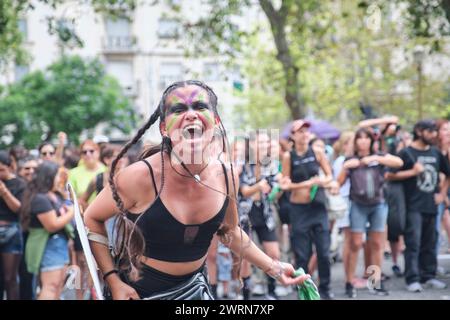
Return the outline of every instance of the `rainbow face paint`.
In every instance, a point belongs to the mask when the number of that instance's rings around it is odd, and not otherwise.
[[[166,127],[166,128],[169,133],[171,129],[174,125],[180,118],[180,116],[175,114],[174,116],[173,114],[173,116],[168,123]]]
[[[169,104],[166,108],[166,117],[170,117],[167,122],[166,129],[170,133],[177,122],[182,121],[182,119],[189,110],[196,112],[203,120],[205,124],[214,125],[214,118],[212,114],[212,107],[209,103],[208,97],[205,91],[200,88],[192,88],[192,90],[175,90],[168,100]]]
[[[206,110],[201,110],[200,113],[206,118],[209,123],[213,125],[214,124],[214,120],[211,116],[210,110],[204,109]]]

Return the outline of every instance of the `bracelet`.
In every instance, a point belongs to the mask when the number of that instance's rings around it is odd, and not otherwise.
[[[111,271],[105,273],[103,276],[103,280],[106,281],[106,278],[110,275],[114,273],[118,274],[120,272],[116,269],[114,269],[110,270]]]
[[[264,272],[274,279],[279,280],[283,274],[284,272],[284,268],[281,262],[277,260],[273,259],[270,267],[266,270]],[[278,272],[275,275],[269,273],[273,271],[275,264],[276,263],[277,263],[279,268]]]

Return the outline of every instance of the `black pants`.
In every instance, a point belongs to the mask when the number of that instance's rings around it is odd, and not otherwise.
[[[330,262],[329,257],[330,235],[327,212],[324,206],[319,204],[291,204],[290,213],[290,221],[292,226],[291,237],[291,245],[295,256],[296,268],[302,267],[308,274],[308,264],[312,254],[312,244],[314,244],[317,252],[318,270],[320,281],[319,290],[325,292],[329,292],[330,276]]]
[[[405,275],[406,283],[410,284],[414,282],[426,282],[427,280],[435,278],[437,266],[436,245],[437,238],[436,227],[436,217],[435,215],[412,211],[409,211],[407,215],[406,224],[406,228],[404,236],[406,248],[405,253]]]

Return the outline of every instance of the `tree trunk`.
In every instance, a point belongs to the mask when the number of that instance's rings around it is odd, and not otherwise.
[[[269,20],[277,51],[277,58],[283,66],[283,70],[286,83],[285,92],[285,100],[290,110],[292,119],[304,118],[305,114],[305,104],[300,92],[300,84],[298,80],[299,70],[295,63],[289,50],[289,47],[285,30],[287,14],[289,9],[288,6],[287,1],[283,1],[281,7],[278,11],[275,10],[270,0],[259,0],[260,5]]]

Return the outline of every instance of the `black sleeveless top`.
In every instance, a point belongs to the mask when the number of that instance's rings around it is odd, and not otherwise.
[[[145,211],[142,214],[141,218],[137,221],[137,225],[140,229],[145,239],[145,256],[159,260],[173,262],[187,262],[197,260],[206,254],[211,242],[213,236],[217,231],[223,220],[228,206],[228,196],[222,207],[217,214],[205,222],[200,224],[192,224],[186,225],[175,219],[165,206],[159,196],[154,203]],[[158,194],[152,168],[146,160],[142,160],[148,166],[152,180],[156,192]],[[225,176],[227,195],[229,191],[228,178],[224,164],[222,164]],[[128,218],[135,222],[139,215],[128,213]]]
[[[299,157],[294,149],[290,152],[291,160],[291,178],[292,182],[297,183],[305,181],[309,179],[314,176],[318,175],[319,173],[320,166],[311,147],[309,147],[305,154]]]

